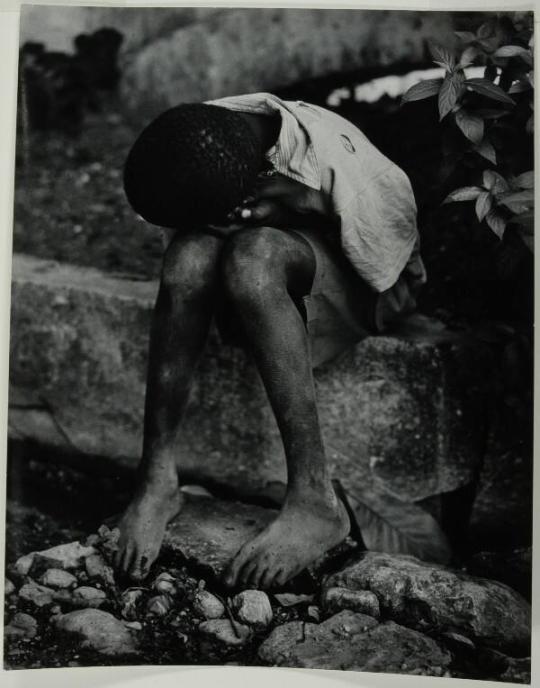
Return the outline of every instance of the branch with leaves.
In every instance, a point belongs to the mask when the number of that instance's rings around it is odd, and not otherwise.
[[[478,155],[479,159],[490,162],[496,169],[478,169],[480,184],[460,188],[449,194],[443,203],[474,200],[478,220],[487,222],[488,227],[501,239],[508,224],[514,225],[528,248],[533,249],[533,171],[528,171],[515,175],[513,170],[506,170],[500,152],[496,150],[491,135],[500,120],[509,116],[516,107],[516,97],[530,109],[525,125],[525,134],[533,135],[533,44],[532,13],[516,14],[513,21],[506,16],[496,17],[480,26],[477,31],[455,32],[463,47],[457,54],[445,47],[430,45],[433,62],[445,70],[443,77],[421,81],[410,88],[403,97],[402,102],[407,103],[437,96],[439,119],[457,127],[469,143],[469,149]],[[466,69],[472,66],[484,66],[484,77],[467,77]]]

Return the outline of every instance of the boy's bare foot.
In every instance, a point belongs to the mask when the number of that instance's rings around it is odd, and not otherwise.
[[[115,555],[114,564],[117,570],[137,582],[144,579],[159,553],[167,524],[177,515],[181,508],[183,500],[181,494],[178,489],[153,489],[147,488],[143,493],[135,496],[123,515],[117,525],[120,531],[117,551]]]
[[[224,576],[224,582],[228,587],[245,586],[263,588],[278,587],[299,573],[346,537],[350,528],[349,518],[341,501],[337,499],[333,505],[323,504],[299,505],[289,500],[283,507],[279,515],[267,528],[241,548],[230,564]]]

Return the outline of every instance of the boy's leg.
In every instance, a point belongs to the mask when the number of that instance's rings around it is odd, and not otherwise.
[[[287,494],[281,512],[274,522],[257,537],[243,547],[231,563],[224,581],[231,586],[238,584],[265,587],[282,584],[343,539],[348,534],[349,522],[342,504],[337,500],[329,478],[319,424],[307,334],[303,320],[291,296],[301,296],[309,293],[315,270],[315,258],[311,248],[299,235],[269,227],[241,231],[227,242],[222,261],[224,284],[239,316],[245,335],[258,367],[279,427],[287,460],[288,478]]]
[[[135,495],[119,523],[120,537],[115,563],[118,568],[135,580],[143,578],[159,552],[167,522],[177,514],[181,506],[176,467],[179,425],[187,402],[194,367],[205,342],[212,316],[218,275],[218,259],[223,243],[221,239],[200,233],[186,234],[178,233],[172,241],[164,257],[161,281],[153,318],[150,342],[145,410],[143,456],[139,468],[139,477]]]

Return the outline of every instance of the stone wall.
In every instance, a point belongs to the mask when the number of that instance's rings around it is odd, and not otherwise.
[[[453,40],[451,16],[444,12],[289,9],[146,8],[142,9],[63,7],[48,8],[32,6],[24,9],[21,22],[21,40],[45,40],[49,49],[71,50],[72,38],[81,31],[91,31],[104,26],[116,27],[125,37],[121,58],[124,76],[122,87],[124,101],[133,111],[148,117],[175,103],[207,99],[235,93],[270,90],[289,85],[305,79],[364,68],[390,68],[398,63],[418,63],[425,58],[425,44],[428,38],[447,43]]]

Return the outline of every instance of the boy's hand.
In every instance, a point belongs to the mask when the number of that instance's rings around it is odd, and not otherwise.
[[[306,220],[310,215],[307,210],[305,200],[309,189],[302,184],[282,175],[276,174],[270,176],[266,175],[262,177],[253,194],[244,200],[243,204],[235,209],[228,217],[235,226],[240,223],[242,227],[269,225],[276,227],[300,227],[307,224]]]

